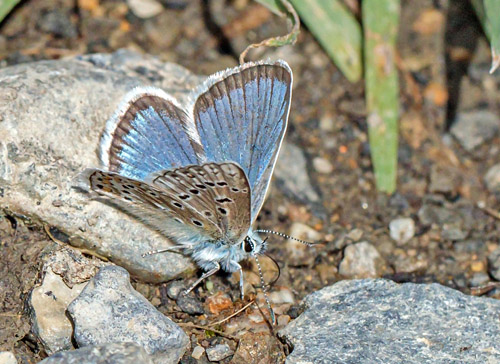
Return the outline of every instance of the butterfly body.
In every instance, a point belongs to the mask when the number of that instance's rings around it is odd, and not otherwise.
[[[80,177],[89,190],[161,232],[176,245],[166,250],[176,250],[191,257],[206,272],[201,279],[221,269],[230,272],[241,271],[239,261],[264,252],[266,243],[253,231],[252,226],[262,206],[286,129],[291,95],[292,73],[285,61],[249,63],[210,76],[207,81],[191,93],[189,105],[181,105],[172,97],[159,89],[149,87],[137,89],[127,95],[107,124],[100,144],[100,153],[103,169],[88,169]]]

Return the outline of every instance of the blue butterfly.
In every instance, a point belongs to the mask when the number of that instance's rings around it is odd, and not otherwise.
[[[136,89],[128,94],[107,124],[100,145],[100,155],[105,170],[87,169],[83,176],[91,190],[113,202],[157,229],[176,244],[165,250],[149,252],[149,254],[170,250],[177,250],[192,257],[205,273],[188,291],[204,279],[221,269],[228,272],[240,271],[240,285],[243,295],[243,276],[239,261],[264,252],[265,242],[252,227],[262,207],[281,145],[286,131],[292,91],[292,71],[285,61],[248,63],[214,74],[190,94],[188,105],[182,105],[161,89],[149,87]]]

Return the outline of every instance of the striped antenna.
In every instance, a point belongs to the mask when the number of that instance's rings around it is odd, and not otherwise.
[[[289,239],[297,241],[305,245],[309,246],[313,246],[318,243],[314,243],[310,242],[304,240],[293,237],[286,234],[269,230],[255,230],[254,232],[258,233],[271,234],[277,235],[286,239]]]
[[[268,307],[269,309],[272,322],[273,325],[276,325],[276,321],[275,314],[271,306],[270,301],[267,294],[267,289],[265,284],[261,266],[256,254],[252,255],[255,259],[258,268],[262,289],[262,291]]]

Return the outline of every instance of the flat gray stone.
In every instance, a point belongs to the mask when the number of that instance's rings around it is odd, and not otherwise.
[[[134,276],[144,281],[157,282],[169,280],[194,267],[189,259],[174,253],[165,253],[142,258],[141,254],[153,249],[165,248],[170,245],[168,240],[128,215],[98,201],[91,201],[87,195],[74,188],[76,176],[86,168],[101,166],[97,154],[100,137],[107,119],[113,114],[123,96],[137,85],[151,85],[160,87],[183,102],[190,90],[204,79],[193,75],[181,66],[161,62],[157,59],[126,51],[119,51],[113,54],[84,56],[74,59],[28,63],[0,69],[0,209],[34,222],[54,227],[65,236],[70,244],[91,250],[126,268]]]
[[[107,364],[111,363],[116,364],[154,364],[151,358],[143,348],[136,344],[132,343],[111,343],[102,345],[90,346],[75,350],[59,352],[41,361],[39,364]]]
[[[325,364],[330,363],[359,364],[398,363],[412,364],[437,363],[500,363],[500,324],[496,318],[500,311],[500,300],[465,295],[455,290],[436,284],[397,284],[391,281],[366,279],[343,281],[307,296],[304,301],[306,311],[278,333],[291,346],[292,352],[286,359],[286,364],[303,363]]]
[[[68,311],[74,323],[74,338],[79,347],[117,342],[131,342],[139,344],[152,356],[155,363],[168,364],[178,362],[189,345],[189,339],[182,329],[160,312],[145,298],[131,287],[129,275],[125,269],[117,266],[107,266],[100,269],[96,276],[90,281],[82,292],[68,307]]]
[[[358,243],[347,246],[344,250],[344,256],[339,266],[339,273],[345,277],[358,278],[364,278],[377,277],[389,272],[390,271],[384,259],[373,245],[366,241],[363,241]]]
[[[473,111],[460,113],[457,117],[450,130],[451,134],[455,137],[464,149],[470,152],[479,146],[495,137],[498,133],[500,129],[500,119],[498,115],[486,110],[477,110]]]
[[[276,185],[285,193],[298,200],[304,202],[310,202],[314,203],[319,201],[319,196],[313,187],[307,172],[307,165],[308,163],[303,151],[297,146],[288,142],[284,142],[281,148],[274,172],[274,180],[276,181]]]

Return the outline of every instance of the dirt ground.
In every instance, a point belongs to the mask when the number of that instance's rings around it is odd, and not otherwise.
[[[403,1],[398,60],[401,88],[401,105],[398,188],[390,197],[375,191],[368,144],[363,83],[350,84],[328,58],[305,27],[294,47],[263,51],[279,55],[292,65],[295,82],[287,140],[301,148],[308,161],[308,173],[321,202],[312,204],[274,186],[258,220],[259,228],[287,232],[293,223],[303,223],[320,232],[323,244],[311,250],[300,264],[291,264],[280,240],[270,246],[269,254],[280,264],[281,276],[274,287],[289,287],[298,300],[309,293],[343,279],[337,269],[346,245],[356,241],[368,241],[375,246],[387,263],[384,277],[400,282],[437,282],[471,294],[500,298],[500,288],[488,272],[487,256],[499,246],[500,193],[486,189],[484,177],[489,168],[499,162],[500,139],[497,135],[470,151],[464,149],[449,133],[455,119],[463,113],[487,110],[499,115],[499,76],[488,75],[490,57],[487,43],[468,1]],[[252,1],[162,0],[163,10],[151,19],[140,19],[123,1],[113,0],[24,0],[0,25],[0,67],[43,59],[54,59],[83,53],[106,52],[127,48],[156,55],[162,60],[179,63],[196,73],[208,74],[237,64],[237,57],[247,44],[286,32],[286,23]],[[24,307],[29,291],[38,279],[41,256],[55,246],[43,229],[12,217],[0,218],[0,350],[12,350],[26,363],[34,363],[46,355],[29,331],[29,317]],[[390,239],[388,225],[396,217],[412,217],[416,223],[416,236],[403,246]],[[165,287],[149,287],[137,283],[137,288],[151,299],[165,312],[173,312],[177,321],[194,321],[178,311],[163,293]],[[220,276],[214,279],[216,287],[237,294],[237,285]],[[332,172],[327,173],[312,162],[319,157],[331,166]],[[203,332],[193,331],[199,340],[213,343],[221,337],[205,337]],[[254,59],[272,54],[259,52],[253,54]],[[288,314],[293,318],[298,308],[293,305]]]

